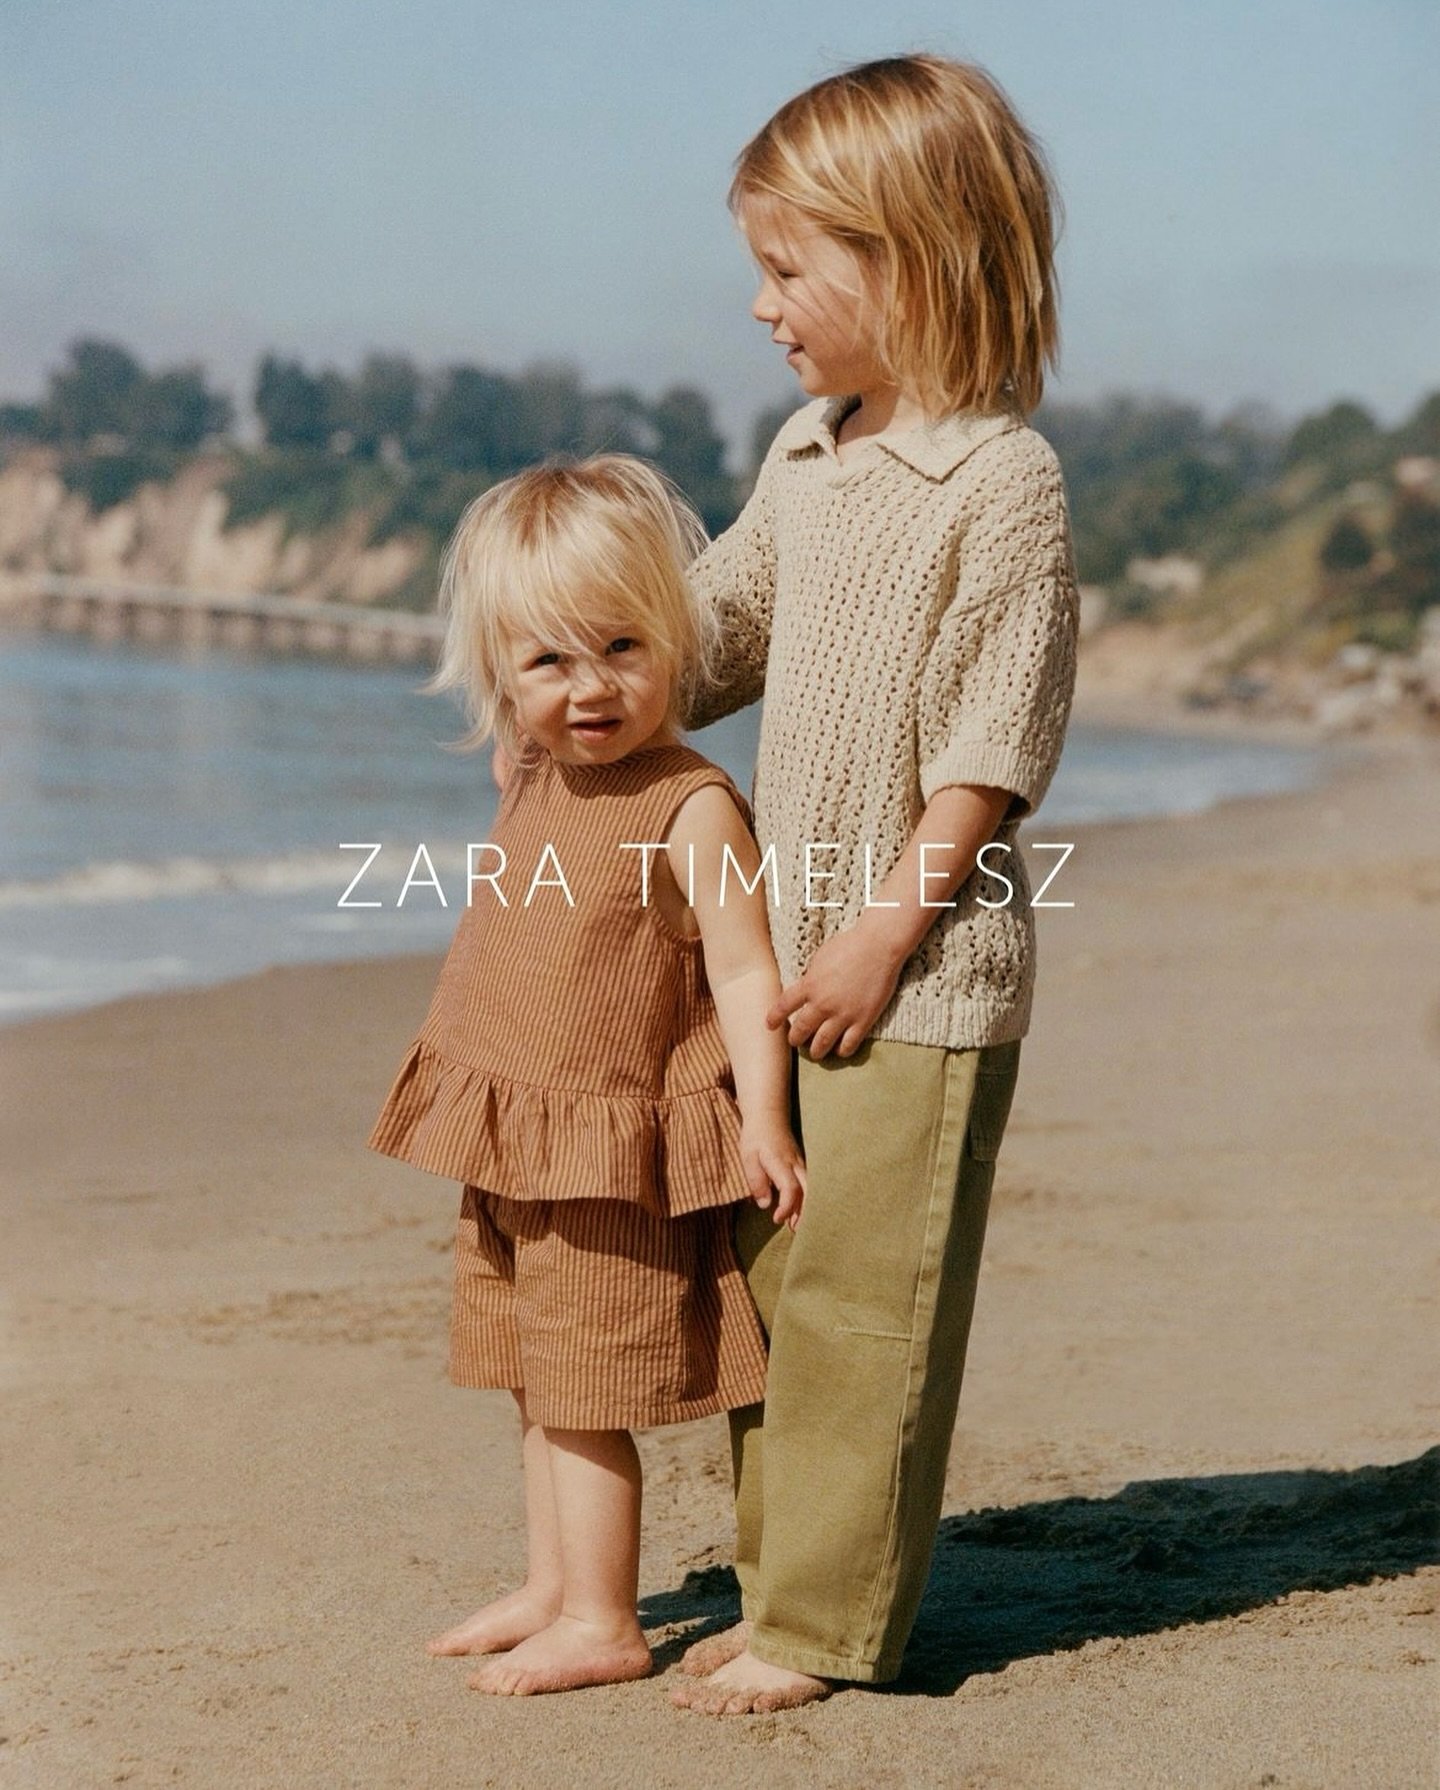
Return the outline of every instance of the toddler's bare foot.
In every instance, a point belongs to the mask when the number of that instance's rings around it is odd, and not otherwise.
[[[732,1660],[745,1650],[752,1627],[750,1622],[743,1620],[728,1629],[701,1639],[688,1648],[679,1662],[679,1671],[693,1677],[704,1678]]]
[[[463,1622],[427,1642],[426,1649],[432,1656],[445,1657],[499,1653],[509,1650],[550,1625],[559,1614],[559,1599],[523,1587],[483,1607]]]
[[[672,1702],[678,1707],[712,1715],[758,1714],[796,1708],[829,1697],[832,1688],[826,1680],[771,1665],[753,1656],[747,1649],[700,1683],[677,1685],[670,1693]]]
[[[564,1615],[504,1654],[488,1662],[467,1680],[470,1688],[493,1695],[523,1696],[556,1692],[643,1678],[653,1672],[653,1659],[637,1623],[632,1630],[613,1631]]]

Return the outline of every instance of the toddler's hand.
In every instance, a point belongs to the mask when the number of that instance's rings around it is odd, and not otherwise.
[[[793,1230],[798,1223],[806,1189],[806,1171],[803,1156],[787,1124],[779,1119],[742,1125],[741,1156],[752,1199],[763,1209],[771,1210],[773,1222],[786,1224]]]

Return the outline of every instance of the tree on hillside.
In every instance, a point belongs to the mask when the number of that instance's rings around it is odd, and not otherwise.
[[[0,443],[8,438],[20,441],[34,441],[44,439],[46,431],[43,407],[37,403],[0,403]]]
[[[1378,432],[1376,420],[1368,410],[1351,400],[1341,400],[1318,414],[1302,419],[1291,435],[1284,452],[1284,463],[1291,466],[1314,461],[1330,465],[1343,461],[1348,463],[1357,449],[1373,441]]]
[[[336,424],[332,414],[334,395],[323,377],[311,377],[299,361],[286,361],[268,353],[260,362],[254,395],[254,405],[268,444],[273,447],[325,447]]]
[[[1340,516],[1332,526],[1320,549],[1320,563],[1327,572],[1351,573],[1362,569],[1370,564],[1374,556],[1374,542],[1359,519],[1349,514]]]
[[[640,395],[625,386],[587,395],[585,414],[585,451],[627,453],[650,456],[655,450],[658,434],[647,406]]]
[[[1122,577],[1132,556],[1203,550],[1211,553],[1232,550],[1247,528],[1263,525],[1263,495],[1278,461],[1283,434],[1274,416],[1256,406],[1235,409],[1216,425],[1196,406],[1164,398],[1142,399],[1119,397],[1092,404],[1046,404],[1037,415],[1036,424],[1060,456],[1070,497],[1077,555],[1082,579],[1108,584]]]
[[[159,447],[179,452],[194,450],[208,436],[224,434],[233,420],[233,405],[228,397],[208,390],[203,369],[197,363],[145,377],[131,394],[129,438],[138,445]]]
[[[1401,427],[1398,433],[1401,447],[1408,453],[1440,456],[1440,392],[1432,392],[1420,403],[1413,414]]]
[[[525,369],[515,382],[514,397],[525,418],[524,432],[539,458],[554,454],[580,454],[589,450],[588,404],[579,369],[565,362],[539,362]]]
[[[512,383],[502,376],[471,365],[458,365],[444,374],[420,425],[421,451],[456,469],[488,473],[493,477],[504,477],[537,457],[527,414]]]
[[[706,394],[696,388],[674,387],[663,394],[652,410],[652,419],[658,432],[654,458],[675,479],[683,484],[698,484],[724,476],[724,441],[715,429],[711,404]]]
[[[715,427],[709,396],[695,388],[675,387],[664,393],[651,410],[651,420],[658,434],[652,456],[663,471],[680,486],[700,514],[712,535],[727,526],[735,511],[734,485],[724,467],[725,444]]]
[[[367,356],[349,390],[343,425],[351,432],[354,451],[363,457],[375,458],[389,442],[402,452],[409,444],[420,412],[422,381],[417,367],[406,355],[374,353]]]
[[[132,421],[132,402],[145,377],[141,363],[119,343],[83,337],[69,344],[67,365],[50,376],[47,395],[42,408],[50,437],[63,442],[85,443],[100,435],[128,436]]]
[[[67,363],[49,377],[46,397],[29,418],[18,417],[32,438],[53,441],[69,447],[87,447],[111,437],[110,446],[178,452],[190,452],[208,435],[223,433],[230,425],[233,408],[229,398],[208,388],[202,366],[192,363],[149,374],[130,351],[118,343],[84,337],[70,344]]]
[[[1286,426],[1277,412],[1267,404],[1255,401],[1240,404],[1226,414],[1212,432],[1221,462],[1228,466],[1247,489],[1252,489],[1272,477],[1280,465],[1287,433]]]

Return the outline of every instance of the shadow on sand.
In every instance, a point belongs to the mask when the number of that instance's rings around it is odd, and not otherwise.
[[[927,1589],[896,1693],[949,1694],[973,1674],[996,1672],[1017,1659],[1073,1648],[1097,1638],[1131,1636],[1234,1615],[1302,1589],[1329,1590],[1409,1573],[1440,1561],[1440,1447],[1401,1464],[1344,1471],[1310,1470],[1134,1482],[1108,1499],[1072,1498],[948,1517],[941,1524]],[[683,1637],[656,1648],[657,1664],[668,1666],[691,1641],[738,1619],[734,1573],[719,1566],[687,1575],[679,1589],[642,1600],[644,1625],[694,1624]]]

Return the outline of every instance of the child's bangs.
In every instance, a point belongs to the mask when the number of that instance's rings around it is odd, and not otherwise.
[[[864,183],[858,177],[870,145],[868,134],[859,129],[850,107],[801,105],[809,96],[803,94],[783,108],[741,152],[727,197],[730,210],[744,223],[745,212],[758,208],[783,235],[786,212],[798,212],[804,219],[862,254],[873,250],[877,240],[876,221],[864,201]]]
[[[583,652],[595,650],[599,633],[630,632],[665,649],[676,646],[665,613],[672,576],[662,559],[658,564],[654,546],[626,538],[631,531],[611,518],[571,518],[563,528],[544,532],[515,554],[506,571],[501,599],[501,625],[512,638],[524,637],[552,648]]]

